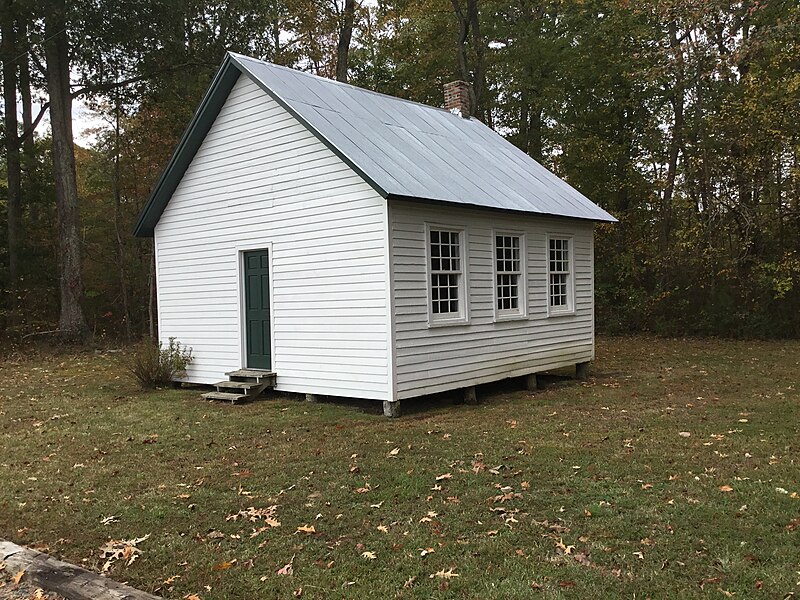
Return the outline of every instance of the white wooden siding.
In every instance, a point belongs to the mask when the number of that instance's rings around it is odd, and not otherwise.
[[[389,213],[392,257],[391,278],[394,297],[394,316],[393,325],[396,399],[401,399],[569,365],[593,359],[593,224],[585,221],[505,214],[497,212],[404,201],[391,201]],[[448,326],[428,326],[426,251],[425,223],[466,228],[469,301],[469,324]],[[527,317],[496,322],[494,309],[493,230],[524,233],[526,250]],[[573,236],[575,313],[548,317],[546,237],[549,232]]]
[[[225,378],[224,373],[244,366],[240,318],[239,251],[272,247],[273,370],[277,373],[278,390],[387,400],[391,394],[390,372],[386,202],[350,168],[244,74],[239,79],[156,226],[159,329],[162,341],[172,336],[193,349],[195,359],[188,372],[188,381],[210,384]]]

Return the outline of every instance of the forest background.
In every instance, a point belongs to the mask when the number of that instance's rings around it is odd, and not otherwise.
[[[131,340],[156,333],[152,240],[132,237],[134,221],[228,49],[384,93],[441,106],[443,83],[461,78],[472,84],[473,114],[620,219],[619,224],[598,226],[596,244],[597,329],[607,332],[649,331],[665,335],[711,335],[745,337],[799,337],[800,331],[800,7],[796,1],[770,0],[569,0],[228,0],[214,3],[195,0],[0,0],[3,111],[0,186],[0,338],[15,340],[40,331],[71,339],[90,335]],[[102,123],[83,145],[75,145],[73,110],[77,102],[92,108]]]

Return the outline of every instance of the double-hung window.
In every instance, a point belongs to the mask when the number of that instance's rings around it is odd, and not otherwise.
[[[524,247],[523,238],[519,235],[502,234],[496,233],[494,237],[495,247],[495,305],[497,318],[524,315],[525,307],[525,286],[523,274],[524,264],[523,257]]]
[[[460,230],[437,228],[430,227],[429,232],[430,311],[431,322],[454,321],[462,321],[466,319],[466,298],[464,282],[464,259],[463,255],[464,241],[464,232]]]
[[[572,254],[571,241],[570,237],[548,236],[548,305],[550,314],[555,313],[571,312],[573,308]]]

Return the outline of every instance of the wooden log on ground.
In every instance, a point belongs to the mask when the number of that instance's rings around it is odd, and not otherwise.
[[[0,540],[0,563],[5,563],[5,570],[13,575],[24,570],[22,581],[30,582],[46,591],[57,593],[71,600],[161,600],[159,597],[117,582],[72,564],[55,559],[46,554],[20,546],[4,540]]]

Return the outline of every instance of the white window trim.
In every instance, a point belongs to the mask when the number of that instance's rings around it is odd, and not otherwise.
[[[575,252],[574,238],[573,234],[559,233],[553,232],[547,234],[545,242],[546,280],[546,304],[548,317],[557,316],[571,315],[575,314],[575,290],[574,286],[575,276],[574,258]],[[567,307],[552,307],[550,304],[550,239],[565,239],[569,241],[569,273],[567,285]]]
[[[495,322],[521,320],[528,318],[528,311],[527,242],[525,233],[521,231],[504,229],[493,229],[491,239],[493,262],[493,275],[492,279],[494,319]],[[520,276],[518,284],[519,297],[517,309],[498,310],[497,279],[498,274],[497,267],[497,251],[496,236],[512,236],[520,238]]]
[[[425,275],[426,299],[429,328],[447,326],[465,325],[469,323],[469,287],[468,240],[466,227],[462,225],[446,224],[435,222],[425,223]],[[443,316],[438,313],[433,313],[432,307],[431,282],[432,276],[430,246],[430,230],[445,230],[459,233],[459,244],[461,268],[461,277],[459,283],[459,312],[457,316]]]

